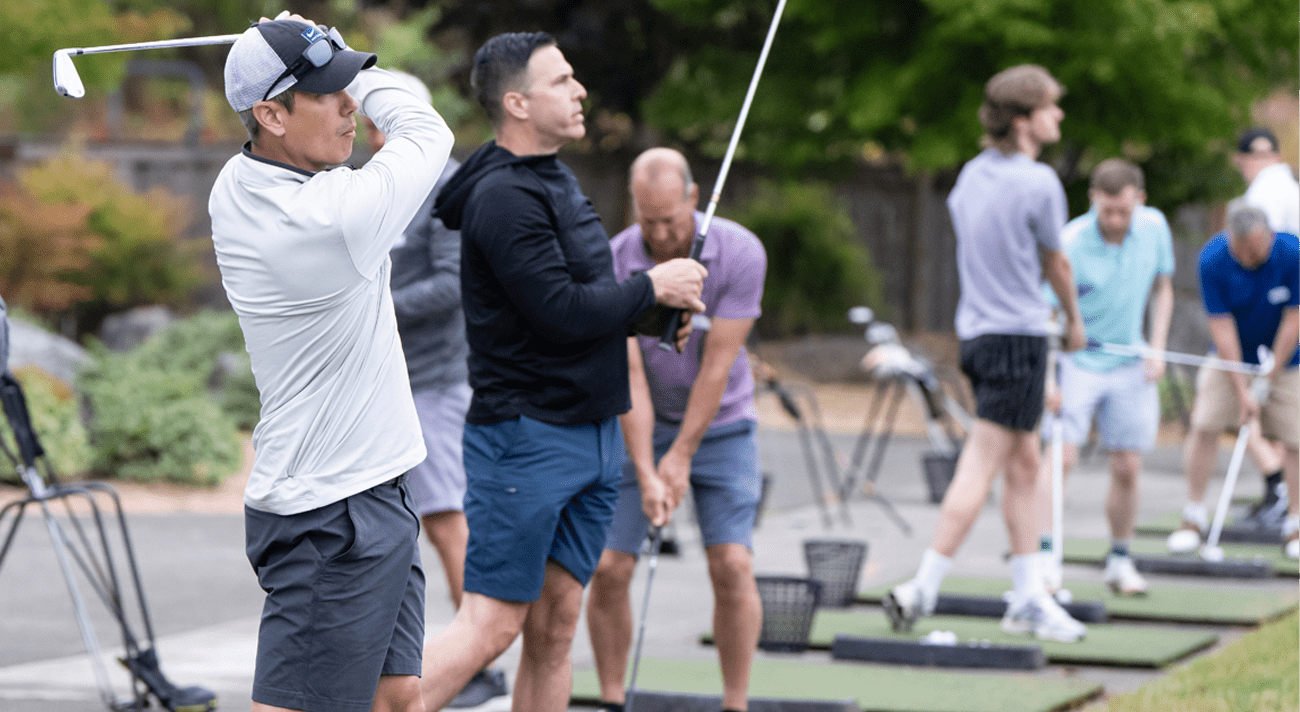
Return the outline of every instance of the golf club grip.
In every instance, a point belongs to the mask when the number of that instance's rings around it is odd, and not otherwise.
[[[676,335],[683,324],[683,310],[676,310],[659,342],[659,348],[663,350],[676,353]],[[693,260],[699,261],[702,254],[705,238],[704,234],[711,220],[707,219],[712,217],[712,205],[710,211],[702,225],[701,231],[697,234],[693,240],[689,256]]]

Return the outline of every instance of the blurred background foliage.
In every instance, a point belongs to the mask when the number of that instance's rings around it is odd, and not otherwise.
[[[16,180],[0,186],[0,294],[50,323],[69,326],[66,330],[79,337],[94,333],[107,315],[143,305],[160,304],[178,308],[187,306],[191,292],[204,278],[197,254],[207,246],[180,238],[179,231],[187,223],[185,202],[161,189],[139,194],[117,179],[108,163],[90,161],[72,150],[53,159],[21,170]]]

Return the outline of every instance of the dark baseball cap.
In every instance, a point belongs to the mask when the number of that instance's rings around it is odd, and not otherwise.
[[[1262,127],[1256,127],[1243,132],[1238,143],[1238,152],[1244,154],[1265,152],[1265,150],[1276,152],[1280,149],[1277,137],[1270,129]],[[1269,145],[1268,149],[1263,149],[1259,143],[1261,139],[1266,140]]]
[[[376,54],[348,50],[337,32],[293,20],[274,20],[253,25],[234,43],[227,57],[224,72],[226,97],[236,112],[248,109],[258,102],[292,87],[300,91],[315,94],[331,94],[346,88],[360,70],[373,66],[377,60]]]

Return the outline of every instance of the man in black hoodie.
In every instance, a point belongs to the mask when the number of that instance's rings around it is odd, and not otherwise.
[[[515,32],[490,39],[475,55],[470,84],[493,125],[495,139],[471,155],[439,195],[436,216],[462,233],[462,296],[470,351],[468,361],[473,396],[466,420],[464,450],[468,487],[464,506],[470,529],[462,603],[451,625],[427,644],[421,685],[427,709],[440,710],[470,677],[524,634],[523,654],[516,677],[513,708],[541,712],[565,710],[571,687],[570,647],[580,613],[582,590],[594,572],[613,513],[624,452],[617,416],[631,409],[626,338],[633,331],[655,334],[674,310],[704,311],[700,297],[705,268],[691,259],[671,260],[619,283],[615,278],[608,237],[570,170],[555,155],[560,147],[585,135],[581,102],[587,94],[549,34]],[[689,323],[677,333],[679,347],[689,335]]]

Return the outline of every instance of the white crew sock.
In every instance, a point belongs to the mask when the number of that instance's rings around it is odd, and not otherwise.
[[[1043,568],[1043,557],[1036,553],[1031,554],[1014,555],[1010,559],[1014,593],[1026,598],[1046,593],[1045,582],[1045,572]]]
[[[1203,502],[1187,502],[1182,511],[1182,519],[1186,521],[1194,524],[1204,532],[1208,527],[1208,512]]]
[[[927,549],[924,553],[919,567],[914,579],[926,602],[932,602],[936,600],[943,581],[952,566],[952,559],[937,553],[931,549]]]

